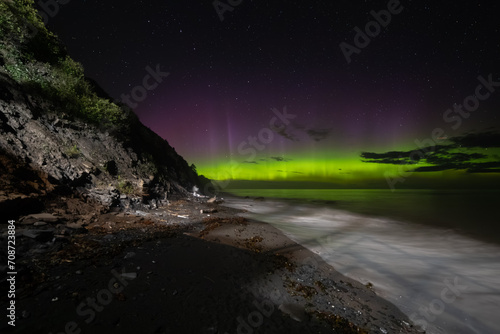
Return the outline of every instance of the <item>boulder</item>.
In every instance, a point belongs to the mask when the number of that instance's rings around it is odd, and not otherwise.
[[[50,241],[53,239],[54,235],[54,230],[35,230],[30,229],[22,231],[22,235],[35,240],[37,241],[44,242]]]

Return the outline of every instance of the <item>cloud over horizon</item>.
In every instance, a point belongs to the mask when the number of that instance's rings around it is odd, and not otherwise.
[[[409,165],[426,164],[431,166],[420,166],[410,171],[413,172],[432,172],[450,170],[465,170],[469,173],[500,173],[500,161],[498,153],[498,148],[500,148],[500,133],[493,131],[478,133],[469,133],[464,135],[448,138],[449,144],[443,145],[428,146],[417,150],[401,151],[391,151],[383,153],[367,152],[361,152],[362,162],[369,163],[403,165]],[[490,148],[495,149],[489,151]],[[479,149],[481,153],[477,152]]]

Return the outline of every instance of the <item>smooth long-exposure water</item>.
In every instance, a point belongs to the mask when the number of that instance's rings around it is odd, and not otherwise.
[[[315,252],[340,272],[363,283],[372,283],[377,293],[394,303],[419,326],[431,333],[498,333],[500,329],[498,314],[500,307],[500,246],[498,233],[500,221],[497,207],[500,202],[499,192],[461,191],[405,191],[393,192],[380,190],[237,190],[232,193],[241,196],[260,196],[269,197],[264,202],[245,199],[230,199],[228,205],[245,209],[249,217],[267,222],[285,232],[290,238]]]

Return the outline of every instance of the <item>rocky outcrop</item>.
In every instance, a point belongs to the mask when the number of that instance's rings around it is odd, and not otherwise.
[[[202,189],[209,180],[197,175],[195,168],[191,166],[163,139],[142,124],[130,109],[110,100],[106,93],[94,82],[85,76],[83,66],[72,59],[56,36],[45,27],[32,1],[13,0],[0,2],[0,173],[0,208],[22,208],[28,199],[32,201],[25,210],[39,202],[36,198],[58,191],[58,195],[79,194],[85,201],[94,200],[108,207],[123,207],[146,206],[153,208],[166,203],[169,197],[176,194],[185,195],[195,185]]]
[[[49,100],[27,93],[25,89],[9,77],[0,67],[0,150],[2,173],[2,189],[12,195],[17,184],[26,183],[26,177],[9,180],[8,175],[19,174],[20,165],[27,174],[32,173],[31,189],[25,189],[27,184],[17,191],[25,194],[50,191],[56,186],[64,185],[107,206],[136,206],[143,205],[156,206],[166,202],[170,195],[188,193],[185,189],[204,182],[187,163],[167,142],[140,123],[134,115],[129,115],[130,123],[119,128],[103,128],[64,114]]]

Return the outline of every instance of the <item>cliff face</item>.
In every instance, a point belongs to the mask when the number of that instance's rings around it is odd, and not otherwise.
[[[94,86],[85,78],[82,67],[67,55],[55,36],[47,31],[33,10],[31,1],[18,1],[0,2],[0,171],[2,175],[0,182],[0,201],[46,194],[57,188],[63,187],[80,194],[85,198],[92,198],[108,206],[146,205],[153,207],[164,201],[172,194],[184,194],[195,185],[202,188],[208,180],[197,175],[194,166],[190,166],[167,142],[140,123],[137,117],[128,109],[98,95]]]

